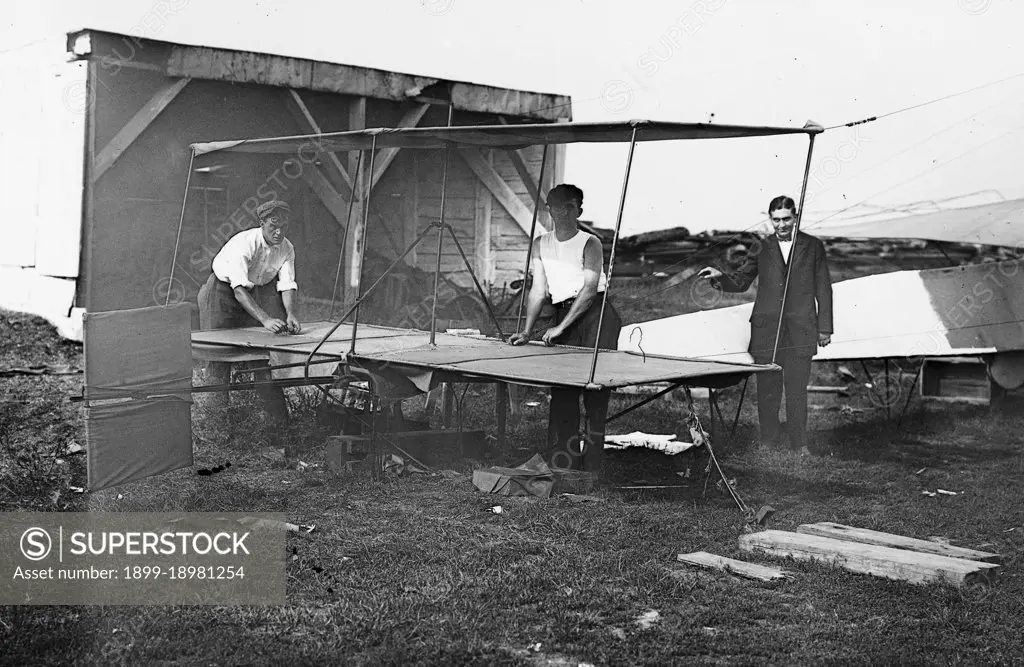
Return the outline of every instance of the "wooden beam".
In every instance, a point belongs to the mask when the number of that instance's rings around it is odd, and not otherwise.
[[[482,282],[487,285],[494,281],[494,259],[492,249],[492,205],[493,197],[481,181],[477,180],[475,196],[475,213],[474,217],[475,225],[474,243],[475,249],[475,269]],[[486,150],[486,160],[489,165],[493,165],[493,150]]]
[[[814,524],[802,524],[797,529],[797,533],[813,535],[846,541],[850,541],[935,554],[957,558],[987,562],[998,562],[1000,558],[999,554],[987,552],[892,534],[847,526],[830,522],[822,522]]]
[[[348,201],[335,190],[329,179],[314,165],[308,165],[302,169],[302,177],[321,201],[344,231],[348,223]]]
[[[543,208],[546,204],[546,192],[544,188],[544,178],[545,174],[539,178],[540,184],[535,183],[532,175],[527,165],[528,160],[528,156],[523,149],[508,149],[508,155],[527,190],[529,194],[531,201],[537,201],[538,193],[541,192],[540,199],[540,206]],[[504,116],[499,116],[499,120],[502,125],[509,125]]]
[[[419,212],[419,176],[420,172],[419,165],[419,151],[411,151],[412,158],[411,165],[412,175],[408,180],[411,190],[403,200],[403,242],[406,247],[415,239],[419,232],[418,226]],[[414,248],[407,256],[407,264],[412,267],[417,267],[417,249]]]
[[[507,426],[508,404],[509,399],[508,394],[508,384],[503,382],[495,382],[495,406],[497,433],[497,445],[499,452],[504,454],[507,441]]]
[[[323,134],[322,130],[298,92],[289,88],[290,98],[294,105],[293,112],[301,124],[309,127],[315,134]],[[340,180],[339,185],[348,190],[342,190],[343,196],[347,199],[352,196],[352,179],[335,153],[327,152],[327,160]]]
[[[743,577],[765,581],[770,581],[787,578],[789,574],[782,569],[745,562],[700,551],[688,554],[681,554],[677,556],[678,561],[703,568],[723,571]]]
[[[485,159],[478,149],[472,148],[465,148],[457,151],[458,155],[462,158],[485,186],[525,233],[529,235],[532,222],[532,212],[512,190],[509,186]],[[538,227],[538,231],[543,231],[543,227]]]
[[[374,171],[371,182],[371,188],[375,187],[395,158],[401,149],[396,147],[388,147],[390,148],[381,149],[375,159],[375,164]],[[405,128],[416,127],[429,108],[429,104],[419,104],[405,114],[398,124],[397,128]]]
[[[801,560],[816,560],[840,566],[851,571],[919,584],[943,582],[959,587],[987,579],[999,565],[931,554],[776,530],[768,530],[763,532],[740,535],[739,548],[747,552],[761,552],[780,557],[790,557]]]
[[[116,161],[124,152],[167,107],[188,83],[190,79],[183,78],[168,83],[155,93],[150,99],[109,142],[96,156],[93,169],[92,182],[96,182]]]

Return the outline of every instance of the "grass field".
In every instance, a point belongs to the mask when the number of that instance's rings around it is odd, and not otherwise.
[[[1001,574],[990,587],[917,586],[860,575],[817,564],[782,562],[738,552],[746,521],[712,475],[705,489],[707,454],[609,453],[605,470],[609,486],[588,497],[541,499],[499,498],[478,493],[467,479],[475,464],[520,463],[539,447],[545,427],[545,394],[525,390],[511,425],[510,448],[481,462],[457,461],[450,466],[467,476],[453,481],[439,475],[390,476],[378,484],[357,475],[334,476],[325,469],[322,446],[326,431],[314,424],[312,395],[290,389],[295,426],[286,436],[304,463],[266,458],[264,429],[223,441],[208,423],[202,400],[193,408],[197,466],[109,490],[82,494],[71,489],[85,486],[85,457],[63,454],[69,442],[85,443],[79,409],[67,399],[81,388],[81,375],[17,375],[0,378],[0,504],[5,511],[281,511],[293,522],[317,525],[308,536],[289,535],[288,604],[278,607],[0,607],[0,662],[7,664],[506,664],[510,665],[743,664],[1001,664],[1024,662],[1024,569],[1018,556],[1024,546],[1024,448],[1020,443],[1024,417],[1019,405],[995,413],[987,407],[912,404],[899,429],[858,389],[848,397],[817,397],[810,428],[827,456],[804,457],[754,446],[754,407],[747,401],[735,440],[718,444],[719,459],[749,506],[773,505],[772,528],[792,529],[801,523],[829,521],[923,538],[934,536],[1005,555]],[[79,345],[61,343],[41,320],[0,312],[0,368],[45,364],[83,367]],[[793,578],[769,585],[682,566],[675,555],[699,550],[787,568]],[[666,399],[630,414],[610,431],[678,432],[686,405]],[[493,431],[491,387],[475,385],[464,397],[463,426]],[[615,488],[633,483],[677,485],[670,490],[624,491]],[[242,416],[259,412],[244,391],[233,398]],[[227,460],[233,466],[212,477],[195,472]],[[635,620],[653,609],[661,619],[645,630]],[[736,409],[738,388],[723,394],[726,414]],[[836,383],[833,367],[821,367],[815,382]],[[927,497],[922,490],[962,490],[962,495]],[[611,409],[628,404],[617,396]],[[499,503],[503,514],[486,511]]]

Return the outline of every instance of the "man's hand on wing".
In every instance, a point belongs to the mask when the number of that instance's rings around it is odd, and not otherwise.
[[[300,333],[302,328],[300,323],[296,317],[292,316],[288,316],[286,324],[286,329],[287,333],[292,334],[296,334]]]
[[[562,335],[564,333],[564,329],[560,326],[556,326],[547,329],[543,335],[542,339],[545,345],[550,346],[555,345],[555,339]]]
[[[272,333],[276,334],[284,332],[288,329],[288,324],[283,320],[276,318],[269,318],[263,322],[264,328]]]
[[[697,275],[698,279],[716,280],[723,275],[722,271],[714,267],[709,266],[700,270]]]
[[[509,344],[518,346],[527,343],[531,339],[530,332],[520,332],[511,335],[508,340]]]
[[[824,347],[830,344],[831,340],[831,333],[818,333],[818,344],[820,347]]]

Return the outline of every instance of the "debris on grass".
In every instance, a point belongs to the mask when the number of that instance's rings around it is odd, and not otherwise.
[[[723,485],[723,479],[720,478],[716,483],[715,486],[719,491],[723,491],[726,489]],[[728,480],[728,484],[731,488],[735,489],[737,486],[737,478],[733,478]]]
[[[498,466],[474,470],[473,483],[481,492],[509,496],[535,496],[545,498],[550,497],[555,481],[554,473],[539,454],[534,454],[528,461],[515,468],[508,468]]]
[[[416,474],[430,474],[429,471],[395,454],[391,454],[385,461],[383,465],[384,472],[390,472],[400,477]]]
[[[495,506],[490,507],[487,511],[494,514],[502,514],[503,512],[503,507],[499,505],[495,505]]]
[[[218,465],[211,468],[201,468],[196,471],[197,475],[204,476],[208,476],[222,472],[228,468],[232,465],[230,461],[226,461],[222,464]]]
[[[84,493],[85,489],[81,487],[73,486],[69,486],[69,490],[70,490],[75,493]]]
[[[915,472],[915,475],[919,475],[926,471],[928,467],[924,467]]]
[[[772,506],[767,505],[760,508],[754,518],[755,523],[759,525],[765,525],[767,521],[776,511]]]
[[[444,478],[451,481],[457,481],[465,479],[466,475],[450,469],[445,469],[436,474],[438,474]]]
[[[940,488],[935,491],[939,494],[954,496],[959,495],[963,492],[957,492],[945,490]]]
[[[611,449],[644,448],[662,452],[667,455],[673,456],[695,447],[694,443],[676,440],[676,434],[650,434],[638,431],[623,435],[605,435],[605,449]]]
[[[639,626],[641,630],[648,630],[660,622],[662,618],[660,614],[657,610],[648,610],[635,619],[635,623]]]
[[[305,535],[310,534],[316,528],[316,524],[297,524],[271,519],[255,517],[242,517],[237,520],[240,524],[254,528],[272,528],[283,529],[289,532]]]
[[[85,452],[85,448],[76,442],[71,441],[65,450],[65,455],[71,455]]]
[[[933,492],[926,490],[922,490],[922,495],[924,495],[930,497],[935,497],[938,495],[934,492]]]
[[[621,628],[613,627],[608,629],[611,635],[620,640],[625,641],[627,638],[626,632]]]
[[[285,461],[285,448],[280,448],[268,447],[260,451],[260,456],[270,461],[274,462]]]

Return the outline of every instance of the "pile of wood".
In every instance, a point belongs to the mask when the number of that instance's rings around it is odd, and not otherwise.
[[[919,584],[942,582],[958,587],[978,583],[987,583],[998,570],[999,554],[949,545],[945,543],[919,539],[827,522],[800,525],[795,532],[770,530],[742,535],[738,540],[741,551],[828,563],[855,572]],[[789,577],[789,573],[781,569],[748,563],[703,552],[678,555],[679,560],[696,566],[722,570],[741,576],[767,581]]]
[[[795,532],[769,530],[744,535],[739,538],[740,549],[747,552],[762,553],[774,556],[825,562],[856,572],[919,584],[944,582],[957,587],[988,580],[998,567],[998,554],[827,522],[800,525]]]
[[[752,231],[729,231],[709,230],[693,235],[684,226],[621,237],[616,248],[616,276],[650,275],[660,272],[674,273],[692,266],[735,262],[742,259],[743,251],[756,247],[760,235]],[[907,239],[823,239],[829,259],[839,267],[851,266],[878,267],[883,270],[912,270],[1007,259],[1007,248]],[[580,228],[597,235],[602,241],[607,263],[611,250],[614,230],[596,227],[581,221]],[[881,272],[869,270],[865,273]]]

